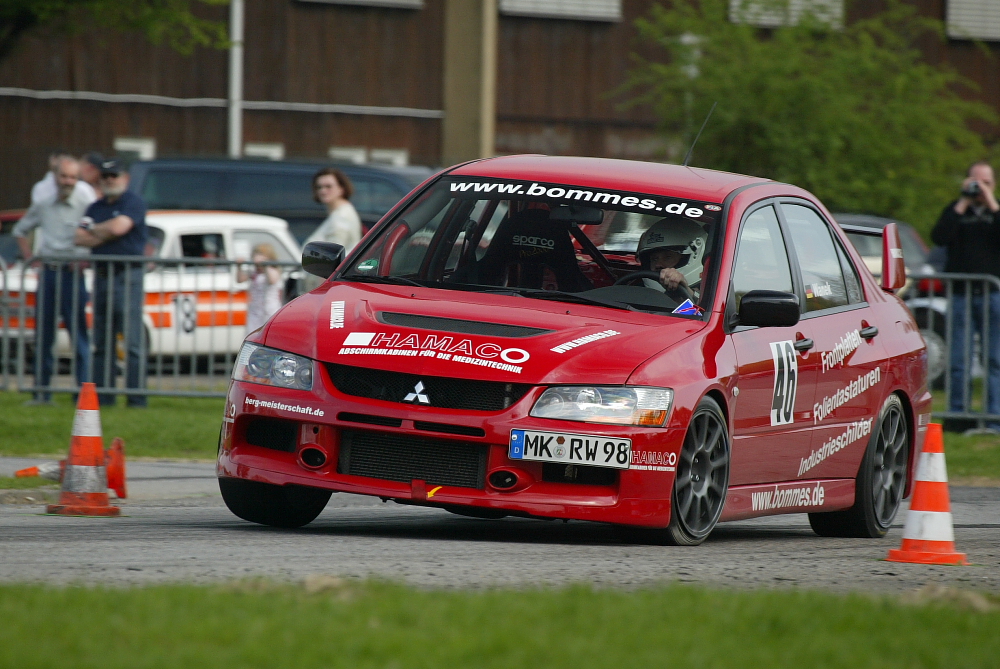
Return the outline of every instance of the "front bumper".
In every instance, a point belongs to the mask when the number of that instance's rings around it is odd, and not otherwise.
[[[588,520],[661,528],[668,524],[675,460],[684,438],[684,427],[648,428],[597,425],[532,418],[527,413],[544,388],[535,388],[513,405],[499,412],[449,410],[362,398],[341,394],[322,373],[313,391],[307,392],[233,381],[228,395],[217,466],[218,475],[282,485],[292,484],[381,497],[407,503],[441,507],[458,506],[536,517]],[[465,448],[483,453],[478,481],[456,485],[421,479],[401,480],[397,472],[386,477],[353,474],[349,450],[361,435],[365,440],[440,445],[460,454]],[[568,480],[562,466],[507,458],[511,429],[571,432],[632,439],[632,455],[629,469],[574,472],[579,480]],[[505,471],[516,473],[518,484],[501,490],[490,482],[490,473]],[[316,451],[323,454],[317,467]]]

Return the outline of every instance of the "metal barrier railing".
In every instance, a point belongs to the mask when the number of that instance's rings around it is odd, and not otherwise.
[[[944,371],[945,410],[933,412],[939,418],[975,421],[981,428],[990,423],[1000,423],[1000,278],[986,274],[948,273],[922,273],[909,275],[918,287],[907,301],[911,309],[919,313],[922,326],[929,331],[944,333],[945,364]],[[983,377],[977,404],[973,375],[980,369]]]
[[[76,393],[79,381],[94,380],[101,395],[126,395],[130,402],[143,402],[146,395],[224,397],[235,358],[247,332],[248,318],[257,317],[259,312],[251,297],[250,284],[240,273],[252,267],[251,263],[215,258],[160,258],[141,256],[56,255],[32,257],[19,268],[3,269],[0,309],[3,349],[3,388],[10,388],[10,377],[15,376],[17,391],[32,392],[43,399],[52,393]],[[273,261],[266,264],[279,270],[278,286],[286,299],[294,297],[301,268],[298,263]],[[44,354],[55,347],[51,357]]]

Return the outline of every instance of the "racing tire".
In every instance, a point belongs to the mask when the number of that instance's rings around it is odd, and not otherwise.
[[[702,543],[716,526],[725,505],[730,473],[730,441],[725,417],[717,402],[709,397],[704,397],[693,412],[678,460],[676,474],[671,497],[671,520],[665,531],[665,540],[668,544],[682,546],[694,546]]]
[[[891,394],[884,403],[856,478],[855,503],[851,508],[840,511],[808,514],[811,527],[819,536],[834,537],[879,538],[886,535],[899,509],[905,489],[908,469],[909,447],[909,436],[902,402],[897,394]]]
[[[331,495],[331,491],[294,485],[282,486],[233,478],[219,477],[219,484],[223,499],[229,509],[237,516],[248,521],[269,526],[285,528],[299,528],[311,522],[323,511]]]

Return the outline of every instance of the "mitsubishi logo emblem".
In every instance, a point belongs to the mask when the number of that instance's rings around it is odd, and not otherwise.
[[[416,402],[424,404],[430,404],[430,401],[428,397],[425,393],[424,385],[422,381],[418,381],[415,386],[413,391],[405,396],[404,401],[407,402]]]

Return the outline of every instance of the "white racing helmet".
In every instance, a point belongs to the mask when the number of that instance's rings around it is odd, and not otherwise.
[[[649,264],[649,255],[652,251],[662,249],[672,250],[682,254],[682,261],[678,264],[677,268],[685,267],[694,257],[699,260],[707,238],[707,233],[698,223],[681,218],[665,218],[656,222],[641,235],[637,248],[636,256],[641,265],[648,268]]]

